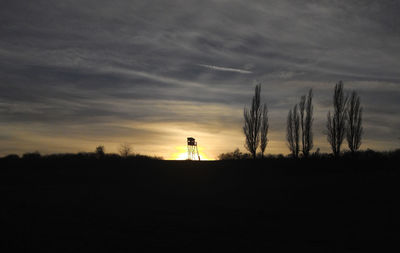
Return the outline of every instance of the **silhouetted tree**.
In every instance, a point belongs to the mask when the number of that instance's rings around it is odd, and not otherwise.
[[[302,152],[304,157],[308,157],[311,149],[313,148],[313,134],[312,132],[313,114],[312,96],[313,97],[312,89],[310,89],[308,95],[306,96],[302,96],[299,104],[300,118],[301,134],[302,148]]]
[[[132,150],[131,146],[129,145],[131,144],[125,143],[123,144],[121,144],[119,148],[119,152],[122,158],[123,157],[127,157],[131,154]]]
[[[293,132],[293,123],[292,125],[293,120],[292,109],[290,109],[288,113],[287,120],[286,128],[287,132],[286,135],[287,143],[288,147],[294,157],[295,148]]]
[[[300,132],[300,120],[299,113],[297,105],[295,105],[293,109],[293,112],[296,112],[293,114],[294,128],[295,146],[296,147],[295,154],[296,154],[295,157],[297,158],[299,154],[300,148],[299,142]]]
[[[302,151],[304,154],[305,136],[305,122],[304,120],[305,110],[306,96],[301,96],[299,104],[299,113],[300,117],[301,137],[302,147]]]
[[[296,103],[296,105],[292,108],[294,109],[290,109],[288,114],[287,121],[287,143],[293,157],[298,158],[300,145],[299,146],[300,128],[300,120],[299,111]]]
[[[103,157],[105,154],[105,150],[104,146],[100,145],[98,147],[97,145],[95,152],[97,157]]]
[[[256,151],[260,141],[260,135],[261,117],[260,98],[261,84],[257,84],[255,88],[255,94],[252,99],[251,109],[249,111],[245,106],[244,111],[244,122],[243,131],[246,138],[246,142],[245,146],[247,150],[251,153],[254,159],[256,158]]]
[[[261,134],[260,140],[261,156],[263,159],[265,149],[266,149],[268,142],[268,138],[267,138],[269,126],[268,115],[268,109],[266,104],[265,103],[262,109],[261,126],[261,130],[260,134]]]
[[[361,144],[361,140],[363,132],[362,123],[362,108],[360,105],[360,99],[356,91],[352,91],[348,105],[346,118],[347,122],[347,136],[346,134],[349,150],[354,154],[359,148]]]
[[[346,124],[345,126],[346,118],[346,108],[348,97],[344,95],[343,86],[343,82],[339,80],[339,83],[335,85],[333,100],[334,112],[332,116],[329,110],[327,117],[327,139],[332,149],[333,153],[336,157],[340,155],[340,151],[341,145],[345,136],[346,130]]]

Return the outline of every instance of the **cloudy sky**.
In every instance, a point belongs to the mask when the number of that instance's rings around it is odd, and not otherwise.
[[[130,143],[135,152],[171,159],[181,157],[185,151],[186,137],[191,136],[197,138],[203,157],[213,159],[221,153],[239,148],[244,151],[243,120],[243,107],[250,104],[256,83],[262,82],[262,101],[269,105],[270,129],[267,153],[288,153],[285,141],[285,123],[287,112],[310,87],[314,90],[314,118],[315,148],[330,151],[324,132],[327,111],[331,108],[333,87],[341,79],[347,91],[354,89],[359,92],[364,110],[364,139],[361,149],[389,150],[400,147],[400,1],[341,0],[331,1],[251,1],[247,0],[167,1],[108,1],[104,0],[88,1],[3,1],[0,10],[0,155],[38,151],[45,153],[92,151],[98,145],[104,145],[107,152],[117,152],[120,143]]]

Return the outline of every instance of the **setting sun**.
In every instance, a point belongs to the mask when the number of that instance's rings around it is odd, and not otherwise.
[[[188,151],[186,146],[177,146],[176,148],[175,146],[176,152],[171,155],[170,159],[173,160],[184,160],[188,159]],[[199,147],[199,155],[201,160],[210,160],[210,159],[204,152],[202,147]]]

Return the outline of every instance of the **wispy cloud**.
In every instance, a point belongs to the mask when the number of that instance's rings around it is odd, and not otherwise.
[[[213,70],[222,71],[235,72],[243,74],[251,74],[252,72],[252,71],[241,69],[225,67],[210,65],[203,64],[199,64],[199,66],[205,67]]]

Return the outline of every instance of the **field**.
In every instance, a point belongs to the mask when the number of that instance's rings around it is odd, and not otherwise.
[[[0,216],[2,236],[1,253],[16,250],[20,252],[141,252],[211,252],[276,252],[306,250],[310,252],[379,252],[392,245],[398,240],[399,210],[396,204],[399,199],[399,178],[398,161],[389,159],[337,160],[304,160],[276,159],[257,161],[225,161],[203,162],[143,160],[105,158],[72,159],[63,157],[50,159],[1,159],[0,164],[0,185],[1,197]]]

